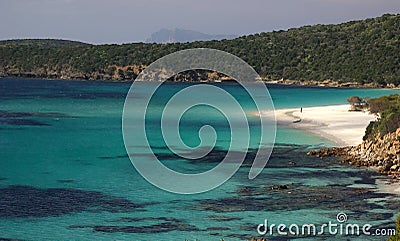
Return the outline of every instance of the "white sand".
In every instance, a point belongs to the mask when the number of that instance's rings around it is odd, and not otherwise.
[[[295,128],[306,130],[336,142],[339,146],[356,145],[360,144],[366,128],[370,121],[376,120],[377,117],[368,113],[349,111],[350,105],[334,105],[332,106],[311,107],[303,108],[302,114],[300,112],[300,108],[294,109],[279,109],[275,110],[276,119],[279,124],[283,124]],[[382,176],[376,179],[377,183],[377,191],[383,193],[387,193],[400,195],[400,188],[399,183],[388,184],[391,179],[387,177]],[[261,116],[267,118],[271,117],[271,112],[264,111],[266,112],[261,112]],[[297,123],[293,123],[294,120],[298,120],[301,119],[301,121]],[[368,168],[376,169],[373,166]]]
[[[278,124],[286,124],[291,127],[306,130],[331,140],[338,144],[339,146],[356,145],[361,144],[366,128],[371,121],[376,119],[376,116],[365,112],[348,111],[351,105],[331,105],[333,106],[309,107],[303,108],[302,113],[300,113],[300,107],[295,109],[279,109],[275,110],[276,119]],[[261,112],[261,116],[268,116],[268,112]],[[298,120],[301,119],[301,121],[297,123],[293,123],[294,120]]]

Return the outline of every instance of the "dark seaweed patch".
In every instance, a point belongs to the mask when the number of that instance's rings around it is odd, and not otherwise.
[[[386,195],[368,191],[362,192],[356,189],[338,185],[324,186],[299,186],[293,185],[284,190],[275,190],[270,187],[263,187],[258,190],[254,190],[250,195],[245,195],[216,199],[212,199],[198,200],[196,204],[189,207],[195,210],[205,210],[220,213],[250,211],[286,211],[306,209],[312,209],[317,207],[324,210],[351,210],[355,212],[382,208],[382,206],[375,203],[369,203],[364,199],[380,198]]]
[[[350,214],[348,216],[350,220],[350,218],[357,219],[375,221],[385,221],[389,220],[393,218],[393,214],[391,213],[383,213],[364,211],[357,211]]]
[[[117,220],[117,221],[128,222],[137,222],[149,220],[154,221],[159,221],[176,222],[182,222],[184,221],[175,218],[167,217],[144,217],[140,218],[132,217],[122,217]]]
[[[205,231],[219,231],[230,230],[230,228],[226,227],[209,227],[205,229],[207,230]]]
[[[385,208],[388,210],[397,210],[397,213],[399,209],[400,211],[400,200],[399,202],[398,198],[393,198],[393,199],[386,202],[385,204]]]
[[[0,110],[0,123],[9,124],[7,125],[29,126],[50,126],[50,124],[38,121],[39,120],[31,119],[36,117],[43,118],[68,118],[73,117],[62,113],[54,112],[20,112],[8,111]]]
[[[375,178],[372,177],[372,175],[365,175],[365,173],[362,175],[358,175],[359,178],[361,178],[361,180],[357,180],[356,179],[355,184],[376,184],[376,182]],[[367,170],[364,172],[371,174],[375,173]],[[360,173],[362,174],[361,170],[357,170],[358,172],[356,173]]]
[[[25,112],[16,112],[6,111],[0,110],[0,118],[14,118],[27,117],[31,117],[32,115],[31,113]]]
[[[30,119],[0,119],[0,123],[9,124],[7,125],[25,126],[50,126],[49,124],[45,123]]]
[[[332,164],[339,164],[339,158],[332,158],[328,160],[323,160],[313,157],[308,157],[305,152],[306,146],[301,146],[299,147],[295,145],[293,146],[286,145],[285,147],[274,149],[270,157],[267,168],[277,168],[288,167],[293,168],[310,167],[314,168],[319,167],[326,167]],[[190,162],[191,164],[212,163],[218,163],[222,161],[228,153],[228,151],[219,147],[215,147],[204,157],[196,159],[185,159],[174,153],[166,151],[154,151],[154,154],[160,161],[178,160],[184,160]],[[246,152],[236,151],[229,152],[232,156],[231,160],[241,159],[245,156],[242,166],[245,167],[252,167],[254,159],[259,149],[250,149]],[[145,157],[152,156],[153,154],[139,154],[129,154],[135,157]],[[197,150],[192,153],[185,153],[186,157],[191,155],[196,156],[198,151],[204,152],[203,150]],[[121,156],[109,157],[99,157],[105,159],[123,158],[126,155],[119,155]],[[263,157],[267,159],[267,156]]]
[[[216,221],[220,222],[223,221],[225,222],[238,220],[242,220],[244,218],[239,217],[223,216],[218,215],[215,215],[207,217],[209,218]]]
[[[150,204],[137,204],[123,198],[119,197],[105,195],[99,192],[93,191],[87,191],[75,189],[57,188],[42,189],[28,186],[11,186],[9,187],[0,189],[0,217],[38,217],[57,216],[77,212],[88,211],[97,212],[101,211],[114,212],[121,212],[137,210],[137,209]]]
[[[17,112],[0,110],[0,118],[13,118],[32,117],[39,117],[58,118],[68,118],[73,116],[71,116],[66,114],[55,112]]]
[[[108,156],[99,157],[97,158],[107,160],[118,159],[124,158],[128,158],[130,157],[126,154],[122,154],[123,155],[112,156]]]
[[[283,180],[288,179],[288,177],[294,178],[298,180],[298,181],[302,179],[307,180],[311,179],[330,180],[340,179],[341,180],[346,180],[346,178],[354,177],[358,177],[358,176],[355,172],[351,171],[349,171],[331,170],[327,168],[328,169],[322,170],[315,169],[307,172],[301,172],[293,170],[288,169],[284,171],[280,172],[274,173],[274,179]]]
[[[197,230],[199,229],[192,225],[186,224],[178,223],[164,222],[166,223],[154,224],[156,225],[140,226],[95,226],[93,227],[93,231],[102,232],[112,233],[116,232],[131,233],[160,233],[174,231],[199,231]]]
[[[78,225],[70,226],[70,228],[92,228],[93,231],[99,232],[114,233],[118,232],[127,233],[163,233],[173,231],[200,231],[196,226],[192,225],[186,223],[181,220],[175,219],[170,219],[170,221],[160,223],[152,225],[140,226],[80,226]]]

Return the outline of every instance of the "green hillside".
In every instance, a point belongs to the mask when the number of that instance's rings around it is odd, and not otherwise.
[[[0,45],[1,47],[12,46],[21,46],[42,47],[53,48],[68,47],[85,46],[89,46],[90,44],[80,42],[76,41],[56,39],[18,39],[16,40],[0,40]]]
[[[315,80],[320,81],[329,79],[342,82],[355,81],[362,83],[400,84],[400,15],[387,15],[381,17],[359,21],[354,21],[336,25],[323,25],[307,26],[286,31],[277,31],[246,36],[230,40],[166,44],[154,44],[138,43],[118,45],[89,45],[68,41],[64,43],[59,40],[16,40],[9,42],[0,41],[0,76],[43,77],[51,78],[116,79],[134,79],[141,69],[158,58],[175,51],[190,48],[203,47],[219,49],[236,55],[251,64],[261,76],[270,80],[286,79],[303,80]]]

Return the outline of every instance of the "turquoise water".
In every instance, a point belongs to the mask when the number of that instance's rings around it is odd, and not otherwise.
[[[376,174],[367,170],[339,165],[336,159],[322,160],[304,155],[307,150],[334,145],[330,141],[303,131],[278,126],[275,150],[266,168],[255,180],[247,180],[250,160],[228,182],[209,192],[193,195],[181,195],[165,192],[146,182],[135,170],[126,154],[121,133],[121,117],[124,102],[130,83],[114,83],[44,80],[0,79],[0,238],[11,238],[25,240],[145,240],[244,240],[258,235],[256,228],[266,218],[273,223],[323,223],[336,220],[336,214],[342,211],[347,213],[349,221],[373,224],[377,227],[392,227],[394,215],[400,213],[400,208],[394,196],[370,192],[360,194],[355,188],[365,185],[374,189]],[[197,132],[201,125],[210,123],[215,125],[218,136],[217,149],[212,152],[215,158],[196,161],[183,160],[170,154],[163,144],[157,122],[157,118],[166,98],[190,84],[168,83],[158,93],[160,97],[154,101],[148,116],[149,122],[148,134],[152,145],[164,160],[164,164],[172,169],[190,173],[205,171],[214,167],[227,150],[230,136],[226,120],[220,113],[210,108],[194,109],[183,118],[181,132],[183,140],[194,147],[199,141]],[[268,86],[276,108],[302,107],[321,105],[344,104],[350,95],[375,97],[399,92],[398,90],[376,89],[342,89]],[[249,114],[254,110],[254,106],[239,87],[233,84],[218,84],[236,97]],[[273,190],[272,186],[288,184],[286,190]],[[380,240],[375,237],[362,236],[359,240]],[[341,235],[328,238],[332,240],[347,240]],[[251,143],[251,147],[257,147],[256,137]],[[286,240],[281,237],[272,237],[271,240]],[[144,89],[153,83],[143,83]],[[257,132],[256,124],[252,131]]]

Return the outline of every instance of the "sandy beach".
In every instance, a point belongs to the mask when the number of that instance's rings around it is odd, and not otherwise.
[[[331,106],[308,107],[302,108],[302,112],[300,112],[300,107],[295,109],[279,109],[275,110],[276,118],[278,124],[283,124],[288,125],[293,128],[303,129],[324,137],[335,142],[339,146],[357,145],[361,143],[367,126],[372,121],[377,117],[366,112],[362,112],[348,111],[351,105],[333,105]],[[261,116],[268,116],[268,113],[261,112]]]

